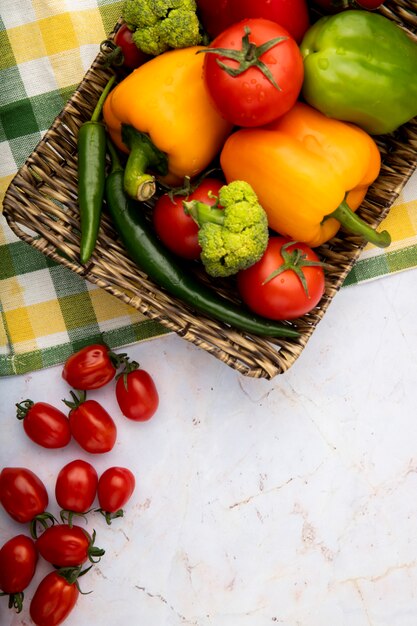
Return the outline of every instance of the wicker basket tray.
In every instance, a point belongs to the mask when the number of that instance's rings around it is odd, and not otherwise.
[[[160,289],[139,270],[128,257],[116,234],[108,217],[104,213],[96,251],[88,267],[81,266],[78,260],[80,235],[77,196],[77,136],[80,125],[89,118],[111,72],[105,65],[103,56],[99,54],[76,91],[44,137],[11,182],[4,199],[4,215],[16,235],[55,261],[69,268],[184,338],[207,351],[244,375],[269,379],[287,370],[299,356],[364,246],[364,240],[341,231],[331,241],[316,250],[328,266],[325,293],[316,309],[294,322],[301,335],[297,340],[270,340],[241,332],[196,313],[179,301]],[[387,214],[390,208],[417,165],[417,122],[415,118],[392,135],[376,138],[383,158],[380,175],[370,189],[358,213],[375,228]],[[415,38],[417,31],[417,0],[387,1],[379,12],[409,31]],[[234,280],[217,282],[212,287],[226,297],[239,303]]]

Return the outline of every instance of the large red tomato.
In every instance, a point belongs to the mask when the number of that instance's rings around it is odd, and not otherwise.
[[[300,42],[309,25],[309,14],[306,0],[221,0],[217,1],[211,0],[197,0],[198,12],[203,25],[212,39],[232,24],[246,18],[264,18],[274,21],[284,27],[296,41]]]
[[[215,107],[226,120],[237,126],[252,127],[264,125],[282,116],[294,105],[300,93],[304,75],[304,67],[300,50],[296,42],[283,27],[272,21],[259,18],[241,20],[221,33],[210,46],[202,51],[205,55],[203,74],[207,89]]]
[[[166,247],[179,256],[189,260],[198,260],[201,253],[201,248],[198,241],[198,226],[192,217],[186,214],[183,207],[183,201],[196,200],[211,205],[215,204],[216,198],[211,196],[218,196],[219,189],[225,184],[221,181],[213,178],[205,178],[196,188],[187,193],[172,194],[166,193],[159,197],[155,204],[153,212],[153,222],[156,233]]]
[[[243,301],[252,311],[264,317],[275,320],[292,320],[304,315],[316,306],[324,293],[325,284],[324,271],[320,260],[314,251],[305,244],[300,242],[295,242],[283,237],[270,237],[267,248],[262,258],[252,266],[237,275],[238,290]]]

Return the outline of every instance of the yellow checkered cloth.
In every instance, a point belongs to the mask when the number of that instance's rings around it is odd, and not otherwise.
[[[99,50],[99,45],[113,28],[121,12],[123,2],[110,0],[2,0],[0,14],[0,202],[15,173],[28,157],[76,88]],[[54,263],[13,235],[4,218],[0,214],[0,375],[19,374],[60,363],[76,349],[92,341],[103,340],[114,348],[166,333],[160,325],[145,319],[133,309],[59,265]],[[393,243],[387,251],[368,246],[347,279],[347,285],[417,266],[417,177],[413,176],[384,224],[393,236]]]

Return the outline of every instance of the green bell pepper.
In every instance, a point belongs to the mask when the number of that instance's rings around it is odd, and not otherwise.
[[[328,116],[356,124],[372,135],[390,133],[417,115],[417,44],[398,26],[392,21],[379,14],[360,10],[352,10],[320,18],[306,33],[300,46],[304,61],[305,75],[302,94],[306,102]]]

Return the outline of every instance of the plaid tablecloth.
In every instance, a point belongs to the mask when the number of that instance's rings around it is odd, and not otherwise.
[[[32,151],[75,89],[98,52],[100,43],[112,29],[120,14],[122,1],[106,0],[2,0],[0,6],[0,203],[13,176]],[[160,335],[167,332],[162,326],[145,319],[133,309],[59,265],[55,264],[13,235],[4,218],[0,214],[0,376],[20,374],[60,363],[78,347],[99,339],[115,348]],[[383,226],[393,235],[393,243],[387,252],[368,246],[346,281],[346,285],[369,280],[417,266],[417,175],[413,175]]]

